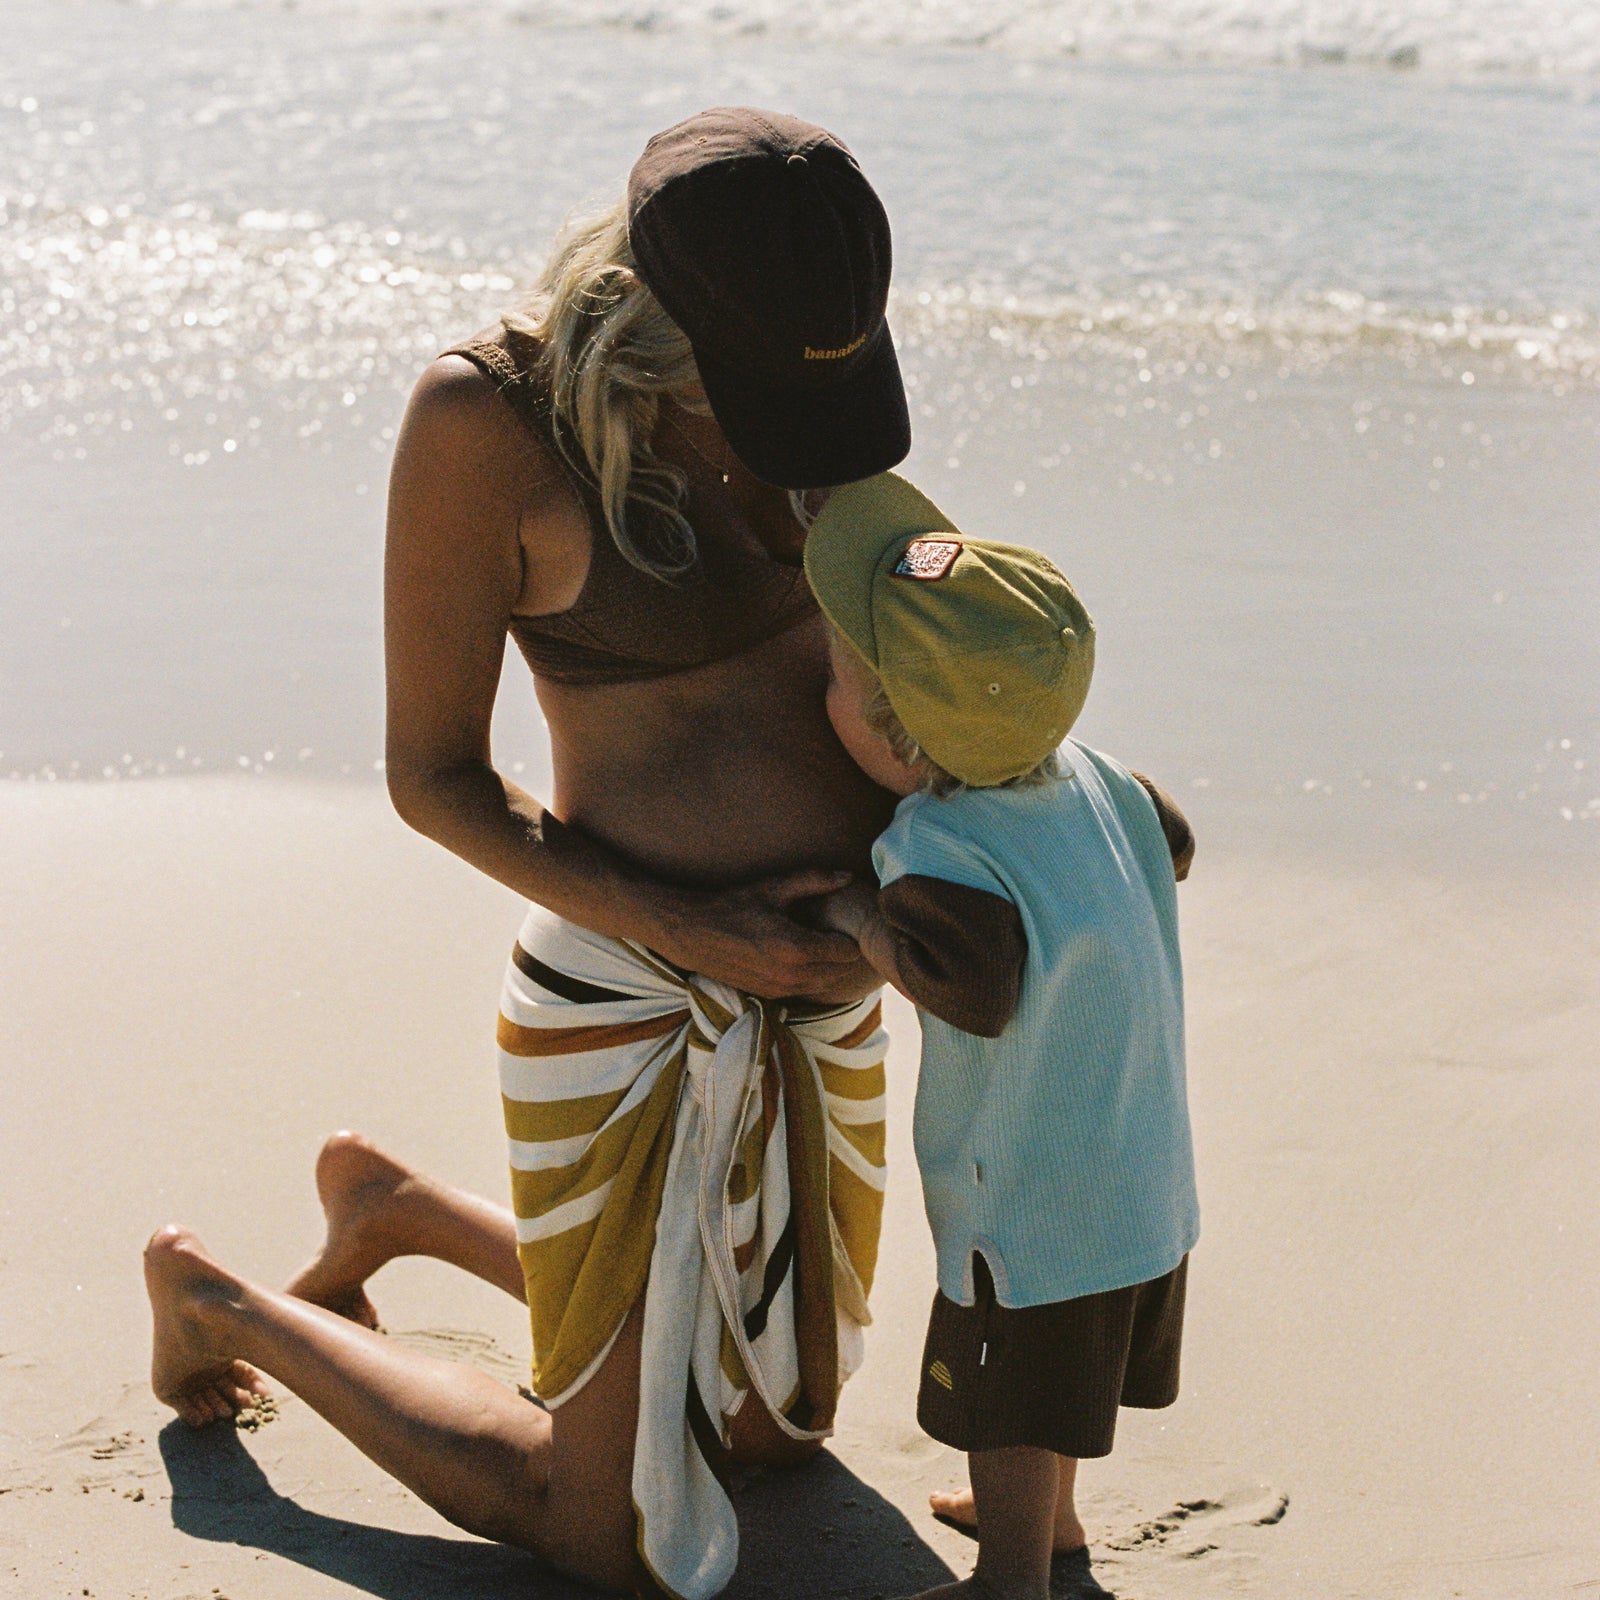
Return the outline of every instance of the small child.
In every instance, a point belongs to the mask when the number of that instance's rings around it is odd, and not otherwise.
[[[1199,1230],[1185,1084],[1181,978],[1174,884],[1193,852],[1186,822],[1160,789],[1067,736],[1087,696],[1093,661],[1093,624],[1070,586],[1042,554],[964,538],[910,483],[888,474],[835,491],[807,537],[805,570],[831,629],[830,720],[853,760],[878,783],[905,797],[873,852],[881,888],[856,883],[823,903],[822,920],[855,939],[876,970],[918,1005],[923,1041],[913,1135],[939,1267],[918,1405],[919,1422],[935,1439],[967,1452],[972,1495],[933,1496],[936,1514],[977,1531],[974,1577],[930,1594],[1024,1600],[1101,1595],[1072,1498],[1078,1459],[1110,1454],[1119,1405],[1164,1408],[1177,1398],[1186,1262]]]

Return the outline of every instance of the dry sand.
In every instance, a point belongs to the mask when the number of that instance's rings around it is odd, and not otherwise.
[[[1117,1454],[1084,1470],[1084,1510],[1107,1583],[1132,1600],[1168,1595],[1551,1597],[1600,1590],[1600,1181],[1600,943],[1593,876],[1561,886],[1318,871],[1204,856],[1183,897],[1191,991],[1191,1075],[1206,1219],[1194,1270],[1184,1398],[1167,1414],[1126,1414]],[[468,1597],[567,1593],[529,1558],[462,1537],[370,1465],[291,1395],[254,1430],[187,1431],[150,1397],[139,1246],[158,1223],[188,1221],[224,1260],[271,1282],[288,1277],[319,1235],[310,1166],[321,1135],[352,1124],[440,1174],[499,1197],[506,1189],[489,1040],[501,963],[520,916],[514,899],[401,828],[375,790],[246,779],[9,787],[0,793],[0,1215],[0,1594],[21,1597]],[[957,1480],[959,1458],[919,1436],[912,1413],[916,1361],[933,1270],[907,1136],[916,1025],[896,1002],[890,1209],[867,1366],[850,1387],[835,1448],[816,1467],[744,1491],[747,1567],[733,1594],[889,1596],[966,1567],[971,1547],[927,1516],[925,1491]],[[431,1262],[390,1266],[373,1291],[393,1335],[454,1351],[516,1381],[527,1358],[522,1307]]]

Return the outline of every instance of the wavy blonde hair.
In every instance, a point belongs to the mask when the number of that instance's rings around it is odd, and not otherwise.
[[[664,395],[696,408],[692,398],[700,377],[687,339],[636,275],[623,200],[597,214],[568,222],[527,302],[501,318],[508,330],[539,342],[541,372],[550,398],[556,442],[573,466],[596,484],[609,530],[620,552],[633,565],[662,579],[680,575],[694,565],[696,540],[682,509],[688,487],[683,472],[656,457],[650,446]]]
[[[550,397],[556,442],[572,465],[596,484],[608,529],[620,553],[634,566],[663,580],[681,576],[695,565],[697,540],[686,516],[687,479],[682,470],[658,458],[651,447],[664,397],[696,414],[709,415],[689,341],[638,276],[628,232],[626,202],[620,200],[596,214],[568,222],[527,302],[501,318],[505,327],[540,344],[540,371]],[[803,526],[812,520],[801,496],[791,492],[791,505]]]

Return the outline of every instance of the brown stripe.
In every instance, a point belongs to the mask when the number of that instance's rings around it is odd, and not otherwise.
[[[613,1048],[669,1034],[684,1024],[690,1015],[686,1010],[629,1023],[571,1028],[531,1028],[513,1022],[501,1014],[497,1031],[497,1043],[507,1053],[524,1058],[577,1054]]]
[[[815,1077],[813,1060],[799,1039],[781,1023],[771,1035],[783,1078],[787,1162],[790,1182],[790,1223],[794,1224],[794,1327],[802,1392],[798,1410],[806,1419],[796,1425],[811,1428],[831,1427],[838,1396],[838,1362],[825,1116]]]
[[[512,960],[517,969],[549,992],[569,1001],[580,1004],[625,1002],[635,997],[578,979],[544,963],[519,943],[514,946]]]
[[[882,1010],[881,1001],[874,1005],[866,1018],[846,1035],[839,1039],[828,1042],[832,1047],[844,1049],[855,1048],[864,1042],[881,1026]]]

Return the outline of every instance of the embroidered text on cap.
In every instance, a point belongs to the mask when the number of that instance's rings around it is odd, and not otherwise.
[[[893,570],[893,575],[927,581],[942,579],[950,570],[963,547],[959,540],[927,538],[919,538],[911,541],[906,547],[900,560]]]

